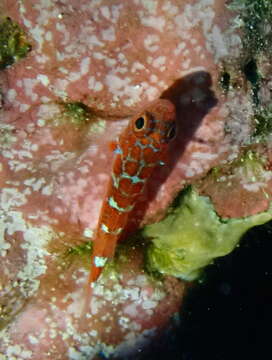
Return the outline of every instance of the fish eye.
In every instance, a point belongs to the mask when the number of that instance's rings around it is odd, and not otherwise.
[[[176,128],[175,124],[173,125],[172,125],[170,129],[168,131],[166,135],[167,139],[170,140],[171,140],[175,137],[176,133]]]
[[[134,126],[136,131],[142,130],[145,126],[146,121],[144,117],[145,116],[140,116],[142,117],[137,118],[134,124]]]

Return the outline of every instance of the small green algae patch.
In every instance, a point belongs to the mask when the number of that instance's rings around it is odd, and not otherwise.
[[[249,229],[257,225],[260,225],[272,219],[272,209],[266,212],[244,218],[230,219],[222,219],[217,215],[211,202],[208,197],[201,196],[192,188],[188,188],[180,197],[177,206],[171,209],[165,219],[160,222],[147,226],[143,230],[143,235],[153,240],[147,250],[147,266],[148,270],[174,276],[188,280],[193,280],[199,276],[202,269],[216,258],[230,253],[237,245],[243,234]]]
[[[262,75],[258,68],[258,64],[262,56],[271,57],[272,53],[272,34],[271,30],[272,16],[272,0],[232,0],[225,6],[230,10],[234,12],[231,22],[234,29],[238,29],[242,35],[241,37],[243,48],[238,61],[230,61],[227,67],[229,69],[224,69],[220,75],[219,79],[219,83],[224,92],[228,92],[229,88],[235,89],[237,85],[237,89],[244,85],[241,82],[241,73],[243,75],[250,85],[250,90],[252,94],[252,102],[256,107],[260,105],[259,95],[259,91],[262,84]]]
[[[271,25],[272,19],[272,4],[271,0],[233,0],[226,6],[231,10],[240,12],[235,21],[236,26],[242,29],[244,33],[243,41],[245,49],[252,54],[253,53],[255,54],[263,51],[272,53],[272,47],[271,49],[272,41]]]
[[[29,51],[31,50],[31,46],[28,42],[25,34],[15,22],[13,22],[10,18],[6,17],[7,18],[0,18],[0,70],[5,68],[11,65],[20,59],[26,56]]]
[[[267,136],[271,135],[272,129],[272,106],[268,105],[267,107],[262,107],[256,110],[254,118],[255,126],[254,132],[253,134],[253,138],[259,142],[264,142],[267,140]]]
[[[81,257],[90,256],[92,251],[92,241],[89,241],[82,244],[71,247],[67,250],[65,255],[68,256],[77,257]]]
[[[89,270],[90,264],[90,259],[92,251],[93,244],[92,241],[83,241],[85,242],[78,244],[80,245],[74,245],[67,248],[64,253],[61,254],[58,258],[60,262],[60,263],[64,268],[68,268],[73,265],[79,262],[85,267]]]
[[[266,157],[262,155],[258,152],[253,150],[249,147],[244,149],[237,158],[227,164],[220,167],[217,167],[214,174],[212,174],[214,177],[214,182],[221,181],[220,179],[221,173],[229,177],[228,182],[235,178],[236,176],[240,178],[243,183],[265,182],[267,175],[265,169],[265,165],[267,161]]]
[[[71,123],[75,125],[76,127],[80,127],[84,125],[90,121],[93,115],[92,114],[89,108],[84,104],[80,102],[71,102],[69,103],[65,103],[63,104],[64,108],[64,115],[68,117]]]

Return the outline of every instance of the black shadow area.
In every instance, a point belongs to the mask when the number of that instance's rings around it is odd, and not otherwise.
[[[207,360],[213,360],[272,359],[272,342],[271,335],[272,311],[272,222],[253,228],[243,238],[239,247],[229,255],[219,259],[212,265],[208,267],[203,275],[201,284],[196,284],[189,292],[181,309],[179,326],[154,343],[152,350],[144,355],[140,360]]]

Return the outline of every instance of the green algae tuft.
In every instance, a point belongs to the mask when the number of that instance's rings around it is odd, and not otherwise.
[[[11,19],[7,17],[0,19],[0,70],[5,68],[11,65],[20,59],[26,56],[31,49],[31,45],[27,40],[25,34],[16,23],[11,20]]]
[[[79,257],[90,256],[92,251],[92,241],[87,241],[89,242],[85,242],[82,244],[71,247],[67,250],[65,255],[68,256],[74,256]]]
[[[246,82],[250,90],[252,105],[257,108],[260,104],[260,89],[262,85],[263,76],[260,70],[260,65],[265,57],[269,63],[272,55],[272,34],[271,30],[272,16],[272,0],[232,0],[225,6],[234,13],[231,22],[232,29],[238,29],[241,38],[243,49],[237,60],[229,59],[226,64],[222,64],[223,68],[218,80],[221,89],[226,93],[231,89],[232,90],[243,88]]]
[[[199,196],[195,189],[189,188],[183,192],[179,199],[179,205],[171,209],[165,219],[160,222],[145,227],[143,231],[143,235],[152,240],[150,245],[147,250],[147,266],[148,270],[174,276],[187,280],[195,280],[200,274],[202,269],[216,258],[229,254],[237,245],[243,234],[249,229],[257,225],[260,225],[272,219],[272,209],[262,213],[244,218],[230,219],[223,219],[218,216],[209,198],[204,196]]]
[[[84,104],[80,102],[68,102],[70,103],[65,103],[63,104],[64,108],[64,115],[68,117],[71,123],[78,127],[80,127],[84,125],[90,121],[92,117],[92,115],[90,109]]]
[[[254,118],[255,126],[253,137],[257,142],[264,142],[268,139],[266,138],[271,135],[272,129],[272,106],[268,105],[267,107],[262,107],[256,111]]]
[[[256,54],[263,51],[271,53],[272,37],[271,33],[270,26],[272,19],[272,4],[271,0],[233,0],[227,5],[229,9],[235,11],[239,12],[235,22],[236,26],[242,29],[244,33],[243,41],[244,47],[248,52],[252,54]]]

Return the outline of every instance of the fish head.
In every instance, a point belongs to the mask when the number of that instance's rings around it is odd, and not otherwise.
[[[147,107],[144,111],[132,118],[130,122],[130,132],[136,140],[140,141],[143,145],[143,146],[149,142],[153,143],[155,149],[159,151],[163,150],[171,140],[175,137],[176,131],[176,113],[174,104],[170,101],[166,99],[158,99]]]

